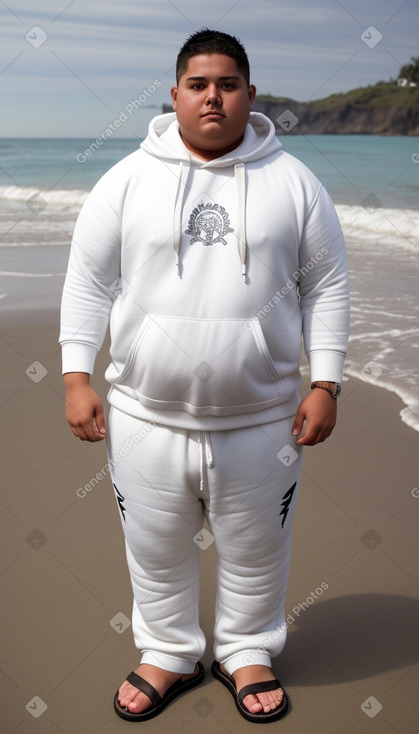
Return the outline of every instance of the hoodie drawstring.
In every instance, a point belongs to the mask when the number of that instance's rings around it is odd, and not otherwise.
[[[205,465],[207,469],[212,469],[215,465],[213,449],[212,446],[210,432],[204,431],[199,433],[198,439],[199,455],[199,464],[200,486],[200,491],[203,491],[204,487],[204,477]]]
[[[176,267],[177,275],[180,276],[179,261],[179,256],[182,232],[182,207],[185,189],[190,169],[189,165],[182,162],[180,162],[180,174],[178,178],[173,218],[173,248],[175,252],[176,260]]]
[[[241,269],[243,282],[246,282],[246,241],[245,208],[246,187],[245,174],[245,167],[244,163],[239,163],[234,165],[234,170],[237,189],[238,207],[238,224],[237,231],[238,247],[241,263]]]

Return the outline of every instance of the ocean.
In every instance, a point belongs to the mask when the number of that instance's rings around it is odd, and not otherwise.
[[[419,137],[345,136],[285,136],[281,138],[284,149],[304,162],[324,184],[334,201],[346,237],[350,271],[352,314],[350,343],[344,379],[354,376],[396,393],[403,400],[402,421],[419,431]],[[72,232],[77,215],[90,190],[99,177],[114,164],[139,146],[140,139],[111,139],[98,146],[90,139],[0,139],[0,317],[2,326],[24,323],[26,312],[57,313],[66,269]]]

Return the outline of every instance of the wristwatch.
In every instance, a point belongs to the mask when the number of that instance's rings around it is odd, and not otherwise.
[[[313,382],[311,385],[311,389],[317,388],[325,390],[335,399],[337,399],[341,393],[341,384],[336,382]]]

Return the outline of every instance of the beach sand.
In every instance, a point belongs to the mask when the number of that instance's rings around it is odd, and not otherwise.
[[[32,314],[28,325],[1,329],[2,378],[0,389],[2,466],[2,496],[0,505],[2,630],[3,644],[0,668],[2,698],[0,724],[1,734],[83,734],[118,734],[131,728],[113,712],[113,694],[128,672],[139,664],[129,625],[132,601],[121,527],[108,476],[104,444],[86,444],[74,439],[64,419],[64,395],[56,324],[44,323]],[[417,734],[419,723],[419,593],[418,547],[419,487],[418,434],[400,420],[401,400],[384,390],[351,378],[345,383],[335,432],[325,444],[306,449],[300,497],[294,526],[292,563],[287,604],[289,637],[283,653],[274,661],[274,670],[289,693],[293,710],[269,730],[285,733]],[[205,684],[176,701],[158,717],[142,725],[145,732],[189,733],[255,731],[254,726],[240,717],[227,690],[211,677],[213,612],[215,593],[215,553],[213,544],[202,553],[201,622],[209,643],[203,660],[207,673]],[[108,360],[105,349],[98,358],[95,385],[105,399],[106,386],[102,376]],[[91,478],[104,476],[92,487]]]

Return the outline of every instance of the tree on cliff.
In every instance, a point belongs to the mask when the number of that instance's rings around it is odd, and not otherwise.
[[[401,67],[398,78],[406,78],[410,82],[414,82],[419,85],[419,57],[411,57],[411,64],[406,64]]]

